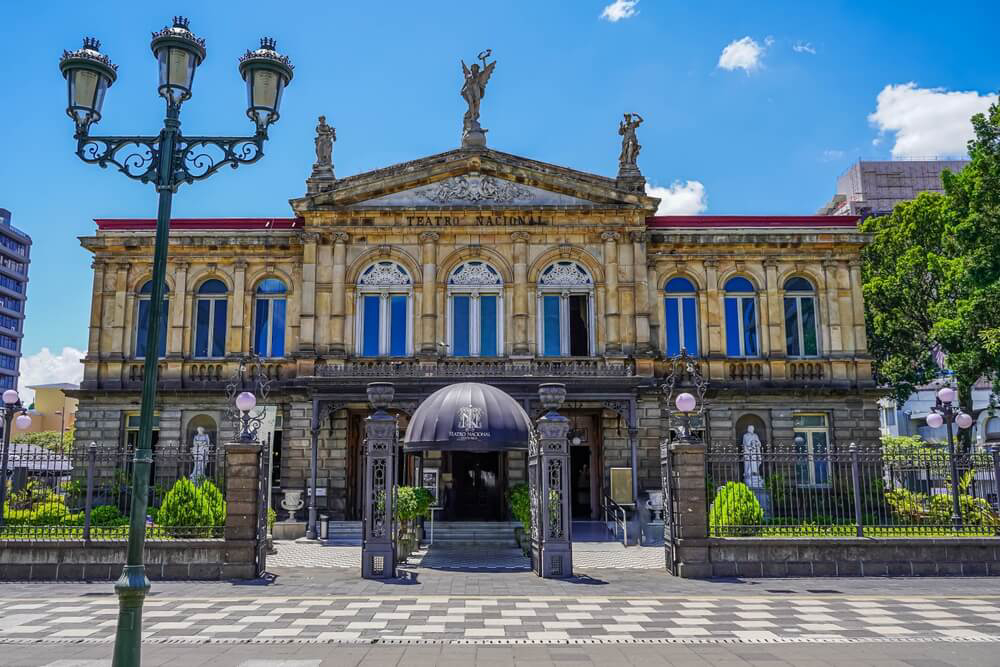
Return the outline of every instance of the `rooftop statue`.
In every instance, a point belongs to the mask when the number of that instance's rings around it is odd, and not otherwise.
[[[619,135],[622,136],[622,147],[620,157],[620,166],[623,170],[629,167],[636,167],[636,163],[641,147],[637,139],[636,130],[642,123],[644,119],[638,113],[624,113],[624,120],[620,122],[619,131]]]
[[[492,50],[488,49],[477,55],[482,65],[474,63],[469,67],[461,60],[464,78],[461,95],[468,104],[468,108],[463,119],[463,147],[470,146],[485,146],[485,130],[479,125],[480,106],[485,93],[486,86],[495,68],[496,60],[487,64],[486,60],[492,55]]]

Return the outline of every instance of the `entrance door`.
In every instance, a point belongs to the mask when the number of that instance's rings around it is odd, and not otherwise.
[[[591,501],[591,484],[592,480],[591,465],[591,451],[588,445],[570,447],[570,484],[572,491],[572,497],[571,501],[572,515],[573,519],[590,519],[592,514]]]
[[[450,514],[455,520],[480,521],[500,520],[501,503],[500,490],[499,467],[500,454],[494,453],[451,452],[451,467],[453,479],[453,494]]]

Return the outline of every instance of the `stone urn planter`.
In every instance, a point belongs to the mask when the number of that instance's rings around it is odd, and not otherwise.
[[[294,519],[296,512],[304,507],[303,491],[299,490],[283,490],[284,497],[280,502],[282,508],[288,511],[290,519]]]

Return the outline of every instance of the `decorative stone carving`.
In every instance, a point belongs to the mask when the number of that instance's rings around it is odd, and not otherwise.
[[[332,152],[334,143],[336,139],[336,130],[326,123],[325,116],[321,115],[318,119],[318,124],[316,128],[315,147],[317,160],[313,166],[313,178],[322,177],[333,178]]]
[[[518,200],[529,201],[534,199],[533,193],[528,189],[508,181],[497,180],[489,176],[481,176],[471,175],[451,178],[437,184],[432,189],[419,193],[423,198],[436,203],[485,202],[508,203]]]
[[[346,243],[350,241],[350,235],[346,232],[337,231],[333,233],[332,237],[335,242],[339,242]]]
[[[469,67],[461,60],[464,81],[460,93],[469,107],[463,117],[463,131],[462,144],[463,148],[485,146],[485,131],[479,124],[481,102],[485,94],[486,86],[496,66],[496,61],[489,63],[485,62],[492,52],[489,48],[477,55],[482,65],[474,63]]]
[[[407,272],[396,263],[391,261],[381,261],[374,264],[365,271],[358,281],[358,285],[373,286],[407,286],[411,285],[411,280]]]
[[[542,273],[539,281],[542,286],[565,286],[576,287],[589,286],[593,285],[593,281],[588,272],[575,262],[569,261],[561,261],[552,265]]]
[[[759,470],[761,462],[761,456],[762,444],[759,437],[755,432],[755,428],[752,424],[747,426],[747,429],[742,438],[742,445],[744,461],[744,480],[746,485],[751,488],[757,488],[763,486],[763,480]]]
[[[531,237],[530,233],[522,231],[516,231],[511,233],[511,237],[512,241],[517,242],[529,242]]]
[[[638,113],[624,113],[624,120],[620,122],[619,131],[619,135],[622,136],[622,147],[619,160],[621,169],[636,168],[636,163],[641,147],[637,140],[636,129],[641,125],[644,120]]]
[[[419,236],[419,240],[424,243],[432,243],[436,242],[440,239],[440,235],[436,232],[430,231],[424,231]]]
[[[620,234],[616,231],[609,231],[601,232],[601,239],[606,242],[611,241],[616,241],[620,239]]]
[[[483,262],[476,261],[464,263],[454,270],[449,280],[449,285],[462,286],[487,286],[502,285],[502,279],[498,272],[487,264]]]

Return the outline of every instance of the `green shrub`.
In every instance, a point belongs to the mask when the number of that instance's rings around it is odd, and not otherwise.
[[[763,522],[763,510],[758,500],[748,486],[743,483],[731,481],[719,488],[709,510],[709,519],[710,533],[715,536],[724,535],[738,535],[745,536],[755,534]]]
[[[177,480],[166,496],[156,516],[156,523],[163,527],[168,535],[176,537],[199,536],[211,535],[211,527],[215,525],[212,510],[203,494],[198,491],[189,479],[183,477]]]
[[[277,514],[274,509],[269,507],[268,510],[268,516],[267,520],[268,524],[268,532],[273,534],[273,527],[275,523],[277,518]]]
[[[526,532],[530,534],[531,528],[531,513],[530,492],[529,485],[525,483],[520,483],[512,486],[508,493],[508,501],[511,513],[522,525]]]
[[[40,480],[32,479],[26,483],[23,488],[9,495],[9,504],[13,509],[22,510],[32,510],[39,506],[55,503],[63,504],[62,497],[57,494]]]
[[[226,505],[225,500],[221,492],[215,484],[209,480],[205,480],[197,487],[197,491],[205,500],[208,505],[212,515],[212,526],[223,526],[225,523],[226,511]]]
[[[433,499],[429,491],[421,487],[402,486],[397,488],[395,510],[395,518],[400,521],[410,521],[422,517],[429,516],[430,503]]]

